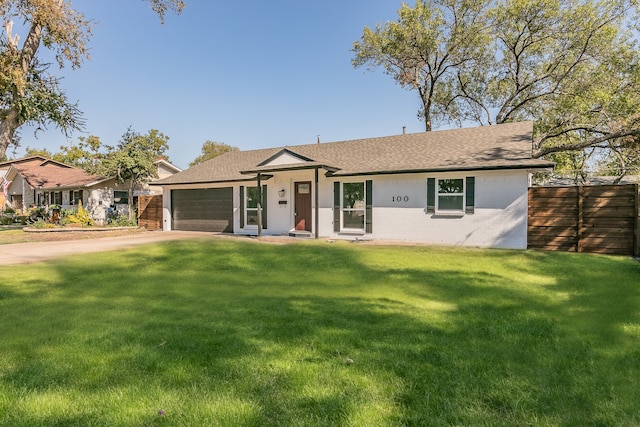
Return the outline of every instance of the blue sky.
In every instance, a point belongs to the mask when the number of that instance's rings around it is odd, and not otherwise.
[[[423,132],[423,124],[415,117],[420,105],[417,93],[404,90],[380,69],[372,72],[351,66],[353,42],[359,39],[365,27],[396,19],[401,0],[327,0],[323,1],[261,0],[232,1],[188,0],[183,15],[168,15],[165,24],[161,25],[156,15],[140,0],[79,1],[73,1],[74,7],[96,21],[91,47],[91,59],[78,70],[65,69],[57,74],[64,77],[62,85],[71,100],[77,100],[86,120],[85,133],[76,133],[68,140],[53,126],[34,139],[32,128],[23,127],[19,157],[26,147],[46,148],[54,152],[62,145],[75,144],[78,136],[98,135],[104,143],[115,145],[129,126],[142,134],[155,128],[170,137],[168,156],[173,163],[184,169],[200,154],[202,145],[207,140],[227,143],[245,150],[316,142],[318,136],[324,142],[400,134],[404,125],[408,132]]]

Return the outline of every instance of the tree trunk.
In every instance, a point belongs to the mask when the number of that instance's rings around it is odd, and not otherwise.
[[[14,136],[17,129],[20,125],[18,120],[18,116],[17,112],[12,106],[9,110],[6,116],[0,122],[0,160],[4,159],[7,150],[9,146],[13,141]]]
[[[133,200],[134,188],[134,184],[135,184],[133,180],[130,181],[128,192],[128,201],[129,221],[133,222],[135,219],[134,205]]]
[[[42,40],[43,26],[38,22],[33,22],[29,30],[21,51],[18,50],[18,38],[11,35],[13,23],[5,23],[6,36],[8,40],[8,50],[20,58],[19,67],[19,72],[22,76],[22,81],[16,81],[12,82],[12,90],[13,100],[7,111],[5,116],[0,121],[0,159],[4,158],[7,148],[13,141],[17,129],[24,123],[19,118],[19,113],[16,107],[16,101],[21,99],[26,95],[27,77],[31,69],[33,61],[36,56],[37,51]]]
[[[423,113],[425,125],[425,131],[428,132],[432,131],[431,110],[432,103],[431,98],[433,94],[433,90],[425,91],[424,87],[418,86],[419,95],[423,104]]]

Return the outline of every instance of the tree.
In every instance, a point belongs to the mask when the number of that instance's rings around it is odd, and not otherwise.
[[[606,155],[599,163],[600,169],[600,174],[604,175],[615,176],[614,184],[619,183],[626,175],[640,175],[640,138],[636,137],[629,137],[627,141],[609,141],[609,149]]]
[[[195,158],[194,161],[189,164],[190,167],[197,165],[231,151],[238,151],[240,148],[223,143],[207,140],[209,141],[204,142],[201,148],[201,155]]]
[[[640,133],[640,56],[632,33],[624,29],[625,23],[637,23],[636,0],[498,0],[479,8],[472,0],[461,3],[457,10],[476,9],[473,29],[485,35],[459,41],[466,46],[457,48],[469,53],[474,60],[451,62],[446,75],[439,86],[445,93],[436,99],[447,100],[439,110],[446,119],[460,123],[469,121],[486,125],[525,120],[534,120],[534,156],[538,157],[558,152],[595,148],[607,150],[611,141],[625,142]],[[387,35],[384,40],[393,47],[375,52],[372,58],[388,70],[398,68],[399,58],[385,53],[411,50],[417,44],[412,37],[394,38]],[[423,20],[419,24],[429,28],[419,30],[427,34],[440,28],[442,23]],[[451,29],[458,20],[459,13],[451,11],[442,17]],[[414,11],[425,7],[435,7],[445,0],[435,0],[431,2],[418,2]],[[416,34],[416,29],[401,19],[398,23],[407,34]],[[428,53],[442,59],[450,49],[432,50]],[[478,50],[478,40],[490,41],[487,50]]]
[[[485,80],[475,93],[475,100],[480,99],[485,108],[496,110],[495,124],[521,120],[535,120],[534,156],[539,157],[549,153],[603,146],[608,141],[640,133],[638,56],[635,41],[622,28],[634,8],[633,1],[532,0],[506,0],[490,11],[497,52],[493,67],[481,70]],[[626,127],[620,128],[615,124],[626,119]]]
[[[44,148],[40,149],[36,148],[27,147],[25,151],[26,157],[37,156],[45,157],[46,158],[53,159],[54,155],[48,150]]]
[[[107,147],[108,151],[101,161],[96,171],[98,175],[115,177],[117,182],[126,185],[128,192],[128,203],[129,217],[131,221],[135,220],[133,201],[133,193],[136,186],[147,182],[152,178],[157,176],[157,168],[154,161],[162,156],[168,148],[169,137],[154,129],[150,130],[147,135],[142,135],[129,128],[123,135],[117,147]]]
[[[60,146],[60,152],[52,153],[46,149],[40,149],[29,147],[25,150],[27,156],[35,156],[37,155],[45,157],[76,167],[82,168],[89,173],[94,174],[100,161],[105,156],[104,149],[107,148],[102,145],[99,137],[92,135],[88,137],[79,137],[77,145],[64,146]]]
[[[418,0],[413,8],[404,3],[398,11],[399,19],[394,22],[388,22],[383,26],[378,24],[374,30],[365,27],[361,40],[354,43],[352,50],[355,54],[352,64],[356,67],[367,66],[370,70],[381,66],[403,88],[417,91],[423,104],[418,115],[424,119],[426,131],[431,131],[434,121],[457,120],[457,115],[451,108],[457,95],[453,89],[456,85],[456,70],[464,66],[471,69],[487,55],[488,35],[486,30],[487,22],[485,10],[489,4],[488,0],[471,1],[465,0],[438,0],[426,1]]]
[[[0,158],[4,157],[9,144],[16,144],[19,139],[18,129],[25,124],[31,124],[45,130],[48,124],[53,124],[67,135],[82,128],[84,124],[81,112],[76,103],[71,102],[60,88],[60,79],[49,72],[50,64],[43,63],[38,56],[38,50],[42,44],[54,53],[57,64],[60,68],[70,66],[74,69],[79,68],[85,60],[89,59],[88,48],[93,22],[78,11],[72,8],[71,3],[63,0],[1,0],[0,7],[4,32],[0,33]],[[159,16],[162,22],[167,11],[181,12],[184,6],[183,0],[144,0]],[[25,26],[26,34],[21,45],[19,35],[14,33],[14,20]]]

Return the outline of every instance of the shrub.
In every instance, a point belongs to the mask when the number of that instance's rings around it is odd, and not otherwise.
[[[23,225],[26,225],[28,220],[29,220],[29,217],[25,215],[14,216],[14,221],[15,223],[19,223]]]
[[[31,221],[35,221],[39,218],[46,218],[48,215],[45,208],[43,207],[30,207],[27,212],[27,215]]]
[[[28,221],[28,225],[33,228],[40,229],[56,228],[56,225],[52,223],[46,221],[41,218],[40,218],[35,221]]]
[[[14,218],[12,217],[4,216],[0,216],[0,225],[10,225],[14,223]]]
[[[110,211],[107,215],[107,225],[115,227],[124,226],[136,226],[137,224],[135,220],[129,220],[128,214],[121,214],[116,211]]]
[[[77,210],[75,213],[68,216],[69,223],[79,224],[83,226],[94,226],[94,221],[90,216],[87,210],[83,209],[81,200],[79,201]]]

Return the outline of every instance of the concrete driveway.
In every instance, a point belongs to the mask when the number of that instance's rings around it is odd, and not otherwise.
[[[42,261],[75,254],[90,253],[123,249],[143,244],[175,240],[181,240],[216,236],[216,233],[198,232],[189,232],[173,231],[167,232],[157,231],[131,234],[123,236],[63,241],[56,241],[21,243],[0,245],[0,265],[22,264]]]

